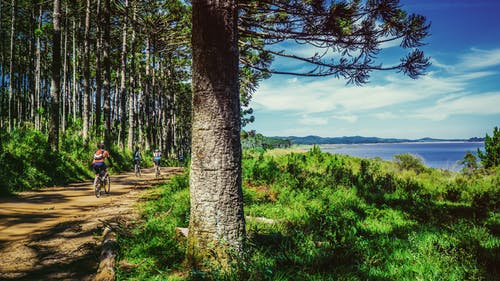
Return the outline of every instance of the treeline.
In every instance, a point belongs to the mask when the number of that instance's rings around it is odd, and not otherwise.
[[[53,149],[59,148],[67,130],[71,129],[79,135],[85,144],[103,139],[108,146],[117,145],[122,149],[139,146],[145,149],[159,148],[169,157],[175,158],[189,153],[191,113],[190,58],[190,8],[181,1],[148,1],[132,0],[112,1],[108,0],[82,1],[66,0],[40,1],[13,0],[0,2],[0,116],[0,131],[9,132],[19,129],[31,128],[48,135]]]
[[[283,139],[278,137],[267,137],[259,133],[257,133],[253,130],[249,131],[244,131],[244,129],[241,133],[241,142],[243,148],[258,148],[266,150],[276,148],[288,148],[292,145],[292,141],[287,139]]]

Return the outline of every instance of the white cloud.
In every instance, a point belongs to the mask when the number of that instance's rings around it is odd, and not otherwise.
[[[375,117],[381,120],[387,120],[394,119],[398,118],[398,116],[391,112],[381,112],[379,113],[375,113],[374,116]]]
[[[392,76],[386,76],[384,85],[375,85],[369,84],[361,87],[353,86],[346,86],[344,81],[334,78],[318,79],[310,81],[306,79],[298,79],[291,83],[285,83],[265,81],[254,97],[253,102],[269,110],[295,111],[301,114],[308,114],[334,111],[343,115],[347,112],[362,112],[412,102],[438,99],[451,93],[463,91],[465,86],[463,81],[458,81],[454,79],[439,79],[430,74],[422,79],[416,80]]]
[[[481,115],[500,114],[500,92],[492,92],[476,95],[450,96],[449,98],[438,101],[434,106],[418,110],[415,117],[433,120],[443,120],[451,116],[458,115]]]
[[[466,70],[469,69],[481,69],[500,65],[500,48],[491,50],[484,50],[472,48],[470,53],[465,54],[461,58],[461,62],[457,66],[457,68]]]
[[[337,119],[338,119],[349,122],[350,123],[355,123],[358,119],[359,118],[355,115],[334,115],[333,117]]]
[[[299,122],[300,124],[312,126],[313,125],[324,125],[328,124],[328,118],[318,117],[312,117],[308,115],[302,115],[302,116],[299,120]]]
[[[471,48],[469,52],[459,55],[455,58],[458,60],[456,64],[445,64],[441,62],[435,58],[431,58],[432,65],[436,67],[444,70],[451,73],[460,74],[469,73],[467,72],[481,70],[492,67],[500,66],[500,48],[496,49],[488,50],[484,50],[473,48]],[[484,71],[480,71],[478,75],[492,75],[497,73],[490,71],[488,72]]]

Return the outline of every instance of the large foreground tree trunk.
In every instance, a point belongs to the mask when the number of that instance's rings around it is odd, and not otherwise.
[[[192,151],[192,159],[190,171],[190,201],[191,207],[187,255],[187,262],[195,268],[204,270],[208,263],[219,268],[224,272],[232,269],[233,262],[241,257],[245,235],[245,228],[241,184],[240,108],[239,99],[237,29],[237,10],[235,1],[193,0],[192,7],[193,90]]]

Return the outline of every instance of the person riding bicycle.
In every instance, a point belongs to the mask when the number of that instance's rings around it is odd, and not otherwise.
[[[153,161],[155,165],[155,167],[159,167],[160,166],[161,154],[160,150],[159,149],[155,149],[154,153],[153,154]]]
[[[92,165],[95,176],[99,175],[100,170],[104,171],[105,175],[107,174],[107,167],[105,163],[105,159],[109,159],[110,165],[112,165],[112,162],[108,151],[104,150],[105,146],[104,142],[102,142],[98,144],[98,148],[95,152],[93,158]]]
[[[134,165],[140,165],[141,161],[141,154],[139,148],[140,147],[136,147],[136,148],[133,155],[134,159]]]

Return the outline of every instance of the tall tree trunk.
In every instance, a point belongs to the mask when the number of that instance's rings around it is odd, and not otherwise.
[[[10,41],[10,46],[9,77],[8,110],[8,123],[9,121],[8,132],[12,131],[13,127],[13,116],[12,112],[13,102],[13,92],[14,70],[14,54],[15,34],[16,30],[15,29],[15,25],[17,9],[17,4],[16,0],[12,0],[11,5],[11,18]]]
[[[1,74],[0,81],[0,89],[2,89],[2,91],[0,94],[0,109],[2,112],[2,114],[0,114],[0,129],[3,129],[4,124],[3,123],[4,118],[3,114],[4,110],[4,103],[5,103],[4,99],[4,95],[3,91],[4,87],[4,57],[4,41],[3,39],[1,43],[0,41],[0,76]],[[0,1],[0,37],[4,38],[3,37],[3,32],[1,23],[2,21],[2,10],[3,4],[2,6],[2,1]]]
[[[110,0],[104,0],[104,9],[103,13],[104,23],[103,58],[104,68],[104,81],[103,85],[104,91],[104,103],[103,110],[105,126],[104,136],[104,140],[108,148],[111,144],[111,83],[111,72],[110,49]]]
[[[132,53],[131,62],[130,81],[129,100],[129,104],[128,113],[129,117],[128,140],[127,146],[129,150],[133,149],[134,140],[135,118],[135,113],[134,109],[136,104],[135,99],[136,79],[135,78],[135,49],[136,45],[135,30],[133,27],[132,31],[131,42],[132,40],[131,55]],[[135,22],[136,16],[136,7],[134,2],[132,0],[133,14],[133,18]]]
[[[127,15],[124,18],[122,36],[122,42],[121,65],[121,77],[120,88],[121,106],[120,127],[121,125],[120,134],[120,145],[123,150],[125,146],[126,128],[126,119],[127,115],[126,104],[127,99],[126,88],[126,73],[127,43],[127,29],[128,7],[128,0],[125,0],[125,7]],[[129,118],[133,118],[131,115]]]
[[[37,27],[36,22],[37,24],[36,15],[36,5],[31,6],[30,29],[30,40],[29,63],[29,77],[28,81],[29,85],[30,101],[30,122],[35,125],[36,98],[35,84],[36,68],[36,45],[35,30]]]
[[[77,115],[77,104],[78,106],[77,89],[78,84],[77,81],[77,60],[76,39],[76,16],[73,16],[72,22],[73,20],[72,41],[72,114],[73,122],[75,122],[78,116]]]
[[[189,235],[187,243],[187,260],[193,267],[202,269],[210,263],[220,266],[223,271],[233,270],[242,254],[245,237],[245,222],[243,208],[241,181],[240,109],[238,77],[237,16],[237,6],[235,0],[222,1],[200,0],[192,0],[192,8],[193,97],[192,104],[193,113],[192,128],[192,160],[190,170],[190,207]]]
[[[138,73],[138,79],[139,87],[141,90],[138,97],[137,98],[138,104],[137,108],[138,122],[138,141],[141,145],[141,147],[144,143],[143,128],[142,130],[144,123],[144,117],[145,113],[144,108],[145,107],[144,102],[144,83],[141,74],[140,70]]]
[[[102,80],[101,74],[102,70],[101,71],[102,66],[101,59],[102,39],[101,22],[102,24],[101,15],[101,1],[97,0],[96,25],[96,47],[95,51],[96,55],[96,82],[95,105],[95,116],[96,136],[101,136],[101,112],[102,114],[101,105]]]
[[[151,128],[150,120],[151,116],[150,111],[150,58],[150,38],[148,37],[146,38],[145,59],[146,62],[145,67],[145,76],[143,96],[144,102],[144,112],[146,132],[145,141],[146,150],[150,150],[151,146],[150,139],[150,126]],[[142,125],[139,129],[142,130]]]
[[[63,70],[62,93],[62,115],[61,122],[62,132],[65,132],[66,128],[67,117],[68,111],[68,106],[67,102],[69,98],[68,81],[68,63],[67,59],[68,49],[68,21],[67,17],[68,13],[68,5],[66,2],[65,13],[66,16],[64,28],[63,55]]]
[[[61,53],[60,47],[61,39],[60,21],[61,13],[60,0],[54,0],[53,15],[53,55],[52,68],[51,91],[51,103],[50,107],[51,114],[49,124],[49,142],[53,151],[58,151],[59,135],[59,105],[60,87],[60,83]]]
[[[35,105],[35,127],[38,131],[41,129],[40,122],[41,118],[40,117],[40,106],[41,84],[41,44],[40,35],[36,35],[36,52],[35,75],[35,94],[36,98]],[[42,19],[43,7],[42,3],[39,3],[38,25],[38,29],[41,30],[42,24]]]
[[[83,85],[84,89],[83,104],[83,133],[84,143],[87,144],[89,137],[89,125],[90,109],[89,111],[90,103],[90,66],[89,68],[90,60],[90,21],[91,13],[90,15],[91,5],[91,0],[87,0],[86,3],[85,21],[84,42],[84,61],[83,72],[84,78]]]

